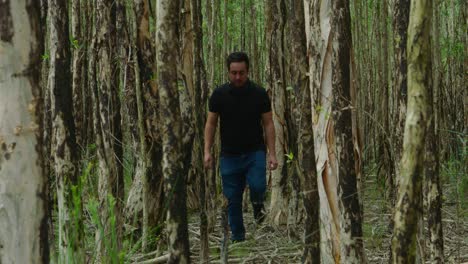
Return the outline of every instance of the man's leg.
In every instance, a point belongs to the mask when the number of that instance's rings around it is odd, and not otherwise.
[[[249,185],[251,202],[253,207],[254,215],[255,220],[260,224],[264,219],[264,203],[266,188],[266,155],[264,151],[258,151],[251,153],[246,177]]]
[[[236,241],[241,241],[245,239],[245,230],[243,222],[242,205],[242,199],[245,186],[245,175],[242,165],[242,159],[239,157],[221,157],[220,168],[221,168],[222,182],[223,193],[228,200],[228,219],[232,235],[231,240]]]

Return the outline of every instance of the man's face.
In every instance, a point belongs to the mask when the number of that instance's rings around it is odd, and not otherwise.
[[[233,62],[230,64],[229,75],[229,79],[233,86],[238,87],[242,87],[247,82],[248,78],[248,71],[247,66],[245,62]]]

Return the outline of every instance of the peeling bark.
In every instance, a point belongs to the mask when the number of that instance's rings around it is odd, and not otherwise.
[[[317,182],[317,171],[316,160],[314,150],[314,133],[312,123],[312,115],[311,94],[307,74],[308,68],[307,47],[305,27],[304,22],[304,2],[295,0],[294,4],[296,12],[296,21],[298,30],[294,35],[296,46],[292,54],[294,54],[294,60],[300,61],[296,77],[297,85],[299,107],[298,109],[301,114],[299,119],[297,144],[298,145],[299,176],[301,184],[301,195],[303,200],[306,218],[305,219],[304,250],[302,258],[302,263],[320,263],[321,258],[320,245],[320,209],[319,196]]]
[[[304,0],[305,11],[306,31],[308,50],[309,71],[312,113],[313,131],[318,180],[318,190],[320,202],[320,227],[321,249],[321,260],[327,263],[339,262],[340,256],[339,232],[337,190],[337,184],[336,157],[330,154],[328,145],[334,146],[333,138],[330,134],[330,117],[332,97],[331,52],[331,39],[330,35],[331,27],[331,1]]]

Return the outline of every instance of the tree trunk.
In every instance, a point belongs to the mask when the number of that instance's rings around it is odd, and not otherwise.
[[[39,1],[8,0],[0,2],[0,76],[1,83],[0,114],[0,170],[0,263],[49,263],[49,253],[47,221],[47,177],[43,174],[42,132],[42,113],[40,81],[41,56],[43,45],[40,23],[40,8]]]
[[[116,42],[116,6],[112,0],[98,0],[96,8],[96,26],[97,34],[96,38],[97,66],[97,89],[95,93],[95,115],[94,125],[99,165],[99,207],[100,219],[103,229],[103,233],[98,231],[96,235],[96,242],[98,255],[97,260],[106,261],[117,261],[118,253],[121,247],[122,227],[122,201],[124,192],[122,162],[122,138],[120,108],[120,102],[118,94],[117,72],[114,54],[118,53]],[[107,238],[112,241],[106,249],[105,243]]]
[[[272,184],[270,214],[272,223],[277,226],[287,223],[288,207],[288,201],[289,197],[288,192],[288,166],[285,159],[285,154],[289,154],[289,147],[287,123],[286,116],[287,104],[284,63],[284,45],[283,40],[285,23],[282,12],[285,12],[284,0],[269,1],[266,6],[266,20],[267,31],[266,29],[269,56],[268,71],[268,88],[272,102],[272,106],[273,118],[275,126],[276,142],[276,154],[278,161],[278,168],[271,173],[271,180]]]
[[[394,54],[394,70],[395,74],[394,79],[394,89],[398,96],[393,96],[396,100],[394,122],[395,123],[394,138],[393,136],[395,158],[394,159],[395,165],[394,163],[396,179],[395,183],[397,188],[399,180],[398,177],[400,174],[400,164],[403,148],[403,135],[406,116],[407,94],[407,56],[406,52],[407,38],[407,32],[409,20],[410,0],[396,0],[393,15],[393,26],[395,38]]]
[[[135,101],[131,111],[131,115],[138,120],[133,133],[136,140],[134,150],[139,153],[140,157],[137,162],[133,182],[128,197],[125,212],[127,220],[132,222],[136,220],[136,225],[142,228],[142,245],[145,251],[152,249],[153,245],[148,245],[148,239],[150,235],[154,235],[158,225],[162,222],[165,211],[164,206],[163,180],[161,164],[162,155],[161,140],[161,135],[159,134],[158,103],[158,89],[155,77],[156,73],[155,55],[150,32],[150,6],[148,0],[135,0],[134,4],[135,22],[133,23],[137,50],[133,55],[134,59],[137,63],[135,66],[135,91],[129,87],[128,92]]]
[[[84,237],[83,233],[81,193],[81,184],[79,183],[77,162],[78,156],[75,133],[75,126],[73,118],[72,87],[71,83],[72,77],[70,70],[70,49],[68,27],[68,12],[66,3],[62,1],[49,0],[49,10],[48,17],[50,24],[50,37],[49,41],[50,51],[49,85],[51,100],[51,108],[53,128],[52,135],[52,155],[54,159],[54,168],[57,184],[59,252],[60,262],[66,263],[71,259],[84,262],[84,254],[82,242]]]
[[[189,252],[187,219],[186,198],[186,178],[183,172],[182,162],[183,158],[182,147],[182,122],[180,112],[179,98],[177,80],[177,73],[178,41],[177,35],[178,21],[178,2],[169,0],[157,0],[157,54],[156,58],[160,105],[161,125],[163,156],[162,164],[165,182],[165,189],[168,196],[168,212],[166,224],[169,235],[169,251],[170,255],[168,263],[190,263]]]
[[[203,56],[202,11],[201,0],[191,0],[191,17],[194,36],[193,55],[193,73],[194,77],[193,90],[189,92],[191,98],[194,111],[195,139],[193,145],[187,146],[189,151],[193,147],[192,162],[192,171],[198,180],[199,188],[200,227],[200,240],[201,246],[200,257],[200,261],[204,263],[209,262],[209,240],[208,236],[207,201],[207,197],[206,188],[207,184],[206,177],[207,173],[203,168],[203,136],[206,112],[205,108],[208,94],[206,75],[205,68],[203,62]],[[188,163],[185,167],[189,167]]]
[[[423,167],[423,155],[427,121],[428,94],[431,84],[431,54],[429,34],[430,34],[430,22],[432,11],[432,1],[420,0],[412,0],[411,5],[407,47],[408,51],[408,107],[405,128],[403,156],[401,161],[400,182],[394,220],[395,225],[392,240],[392,263],[415,263],[416,257],[416,239],[418,220],[422,214],[421,190]]]
[[[312,113],[311,96],[307,74],[308,70],[307,43],[306,39],[304,11],[304,1],[298,0],[293,1],[296,13],[295,26],[291,27],[296,29],[293,34],[295,41],[295,45],[292,52],[294,60],[298,59],[297,64],[299,65],[296,77],[297,85],[299,108],[300,115],[298,129],[298,136],[297,140],[298,148],[299,176],[302,188],[301,189],[306,218],[305,219],[304,250],[302,258],[302,263],[320,263],[321,258],[320,253],[320,216],[319,199],[317,183],[317,170],[314,149],[314,135],[312,123]]]
[[[317,163],[318,185],[318,189],[320,205],[320,217],[321,259],[326,263],[340,262],[340,256],[339,231],[337,190],[336,167],[330,164],[336,164],[336,157],[329,153],[329,149],[328,144],[334,144],[330,140],[327,132],[331,122],[330,118],[332,90],[331,38],[330,34],[331,30],[331,1],[327,1],[320,3],[316,1],[304,0],[305,11],[306,31],[308,47],[309,71],[313,127],[315,154]]]
[[[428,119],[429,123],[427,128],[426,153],[425,181],[426,185],[426,197],[428,202],[427,207],[428,217],[428,225],[430,241],[430,263],[444,263],[444,250],[442,220],[442,191],[440,181],[439,164],[439,136],[437,122],[437,103],[436,96],[438,91],[440,76],[439,68],[437,67],[439,63],[439,51],[440,47],[439,42],[437,6],[439,1],[435,1],[434,4],[432,22],[432,37],[433,43],[431,52],[433,64],[432,71],[432,86],[428,91]]]
[[[75,124],[76,144],[84,149],[83,139],[83,135],[86,131],[83,127],[83,123],[86,118],[84,115],[84,107],[85,103],[84,98],[84,88],[82,80],[82,74],[84,57],[83,56],[84,39],[81,30],[82,25],[80,11],[80,0],[72,0],[71,9],[71,37],[67,39],[67,47],[71,40],[71,45],[73,58],[72,65],[72,75],[71,79],[72,83],[73,99],[72,103],[73,103]],[[68,17],[68,13],[62,13],[61,15]],[[59,3],[66,6],[66,3]]]
[[[298,155],[298,144],[292,142],[298,142],[300,112],[301,92],[308,87],[307,82],[307,70],[308,68],[307,59],[304,11],[304,5],[303,0],[286,0],[285,5],[287,14],[285,24],[285,39],[289,40],[289,45],[285,45],[285,55],[286,59],[285,64],[286,93],[287,107],[286,113],[287,127],[290,142],[289,146],[289,157],[288,173],[289,177],[288,184],[290,192],[288,219],[288,233],[294,232],[298,229],[296,225],[300,223],[304,214],[301,196],[301,190],[297,158],[293,158]]]
[[[362,228],[361,209],[359,199],[359,193],[357,187],[357,173],[355,165],[355,148],[353,140],[353,132],[352,111],[354,107],[351,100],[351,55],[352,47],[351,24],[349,2],[345,0],[334,1],[333,8],[333,18],[334,34],[333,38],[332,73],[333,96],[332,113],[335,141],[335,151],[338,163],[338,203],[340,211],[341,262],[346,263],[365,263],[362,235]]]
[[[394,164],[391,149],[391,143],[390,124],[389,120],[391,111],[389,101],[389,81],[388,76],[389,72],[388,65],[389,65],[388,52],[389,42],[387,26],[388,14],[388,0],[383,0],[382,3],[382,19],[381,17],[382,24],[381,28],[383,35],[381,39],[381,55],[379,56],[382,60],[381,77],[381,88],[382,88],[379,101],[381,102],[380,107],[382,129],[379,134],[381,135],[379,145],[379,162],[381,162],[379,173],[381,175],[379,178],[385,181],[385,194],[386,200],[390,202],[393,205],[395,189],[394,188]]]

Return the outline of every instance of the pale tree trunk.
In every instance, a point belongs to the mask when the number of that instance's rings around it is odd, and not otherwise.
[[[8,0],[0,2],[0,95],[0,161],[0,263],[49,263],[49,255],[47,215],[47,178],[43,172],[43,162],[41,149],[42,137],[42,113],[40,81],[41,56],[43,44],[40,23],[40,10],[39,1]]]
[[[425,185],[427,203],[428,224],[430,243],[430,263],[444,263],[444,250],[442,220],[442,190],[440,182],[439,157],[439,135],[437,123],[438,117],[437,108],[438,110],[436,96],[438,91],[440,76],[440,72],[438,67],[440,58],[439,54],[440,50],[438,27],[438,1],[435,1],[433,11],[431,34],[433,36],[432,41],[432,80],[432,87],[428,91],[428,118],[429,124],[427,128],[426,152]]]
[[[177,81],[177,73],[178,41],[177,35],[178,23],[178,2],[170,0],[157,0],[157,21],[156,28],[157,32],[156,47],[157,53],[156,58],[160,106],[161,128],[163,148],[163,158],[162,162],[165,184],[165,190],[167,197],[168,212],[166,225],[169,236],[168,246],[170,255],[168,263],[190,263],[189,253],[186,199],[186,177],[183,173],[182,134],[182,124]]]
[[[122,153],[122,137],[120,111],[120,101],[118,95],[118,90],[116,64],[114,57],[117,53],[115,32],[116,28],[116,13],[114,1],[109,0],[98,0],[96,8],[96,26],[97,34],[96,38],[97,68],[97,86],[94,93],[95,115],[94,125],[99,165],[99,206],[100,220],[104,232],[96,232],[97,260],[110,261],[108,257],[116,257],[121,246],[122,226],[121,212],[124,186],[123,187]],[[105,248],[106,240],[110,241],[110,248]]]
[[[318,183],[318,189],[320,204],[320,218],[321,260],[325,263],[338,263],[340,259],[338,210],[336,168],[331,166],[330,160],[336,163],[336,158],[331,156],[328,150],[328,143],[327,129],[330,125],[330,119],[332,95],[331,70],[331,40],[330,36],[331,26],[331,1],[325,1],[321,2],[309,0],[304,0],[305,14],[305,21],[308,51],[310,87],[311,97],[314,140],[314,145],[317,164]]]
[[[355,112],[356,88],[354,84],[351,59],[352,44],[348,1],[336,2],[333,8],[331,2],[305,1],[305,15],[309,62],[309,68],[315,153],[317,162],[318,184],[318,191],[320,199],[320,214],[321,260],[325,263],[360,263],[366,261],[363,252],[361,222],[361,211],[358,190],[358,179],[360,175],[360,159],[361,155],[359,131],[357,125],[358,120]],[[334,30],[332,34],[332,22]]]
[[[70,66],[70,49],[68,27],[68,10],[65,2],[61,1],[49,0],[48,18],[50,23],[49,45],[50,49],[49,85],[51,100],[51,108],[53,128],[52,133],[52,151],[51,155],[54,159],[54,168],[57,185],[59,252],[60,263],[68,263],[71,258],[79,262],[84,262],[83,239],[83,230],[81,201],[81,184],[79,184],[77,162],[77,150],[73,114],[72,91]]]
[[[345,0],[339,0],[334,2],[333,9],[333,22],[334,34],[333,39],[332,72],[333,100],[332,111],[334,139],[335,146],[333,146],[338,163],[338,202],[340,213],[340,228],[341,256],[340,261],[343,263],[365,263],[362,235],[362,217],[357,186],[357,173],[355,164],[355,148],[353,140],[353,130],[352,113],[354,106],[351,99],[351,60],[350,62],[352,47],[351,24],[349,5],[349,1]]]
[[[302,186],[301,191],[303,200],[305,215],[304,251],[302,258],[302,263],[320,263],[321,256],[320,253],[320,217],[319,198],[317,182],[317,170],[314,149],[314,135],[312,123],[312,111],[311,96],[307,73],[309,69],[308,63],[306,34],[304,22],[304,0],[294,0],[294,6],[297,13],[295,13],[297,26],[296,33],[293,34],[295,41],[295,46],[292,53],[294,58],[302,62],[298,64],[297,81],[298,99],[300,116],[298,127],[298,137],[297,141],[298,147],[298,161],[299,165],[298,169],[300,181]]]
[[[399,182],[398,196],[394,218],[394,231],[392,239],[392,263],[416,263],[416,239],[419,220],[422,215],[422,209],[421,191],[424,155],[423,154],[426,135],[428,99],[428,94],[431,84],[431,53],[429,37],[432,9],[432,1],[420,0],[411,0],[410,18],[408,30],[407,52],[408,56],[408,106],[406,118],[402,161]]]
[[[287,103],[285,82],[284,55],[283,57],[284,47],[283,41],[285,21],[282,18],[282,12],[285,12],[284,4],[284,0],[278,0],[276,1],[269,1],[266,5],[266,29],[269,59],[268,68],[268,88],[272,102],[272,109],[275,128],[276,140],[276,154],[278,162],[278,168],[271,172],[271,184],[272,182],[270,213],[270,219],[273,224],[277,226],[287,223],[288,209],[288,185],[287,180],[288,166],[285,159],[285,154],[289,154],[288,135],[286,116]]]

